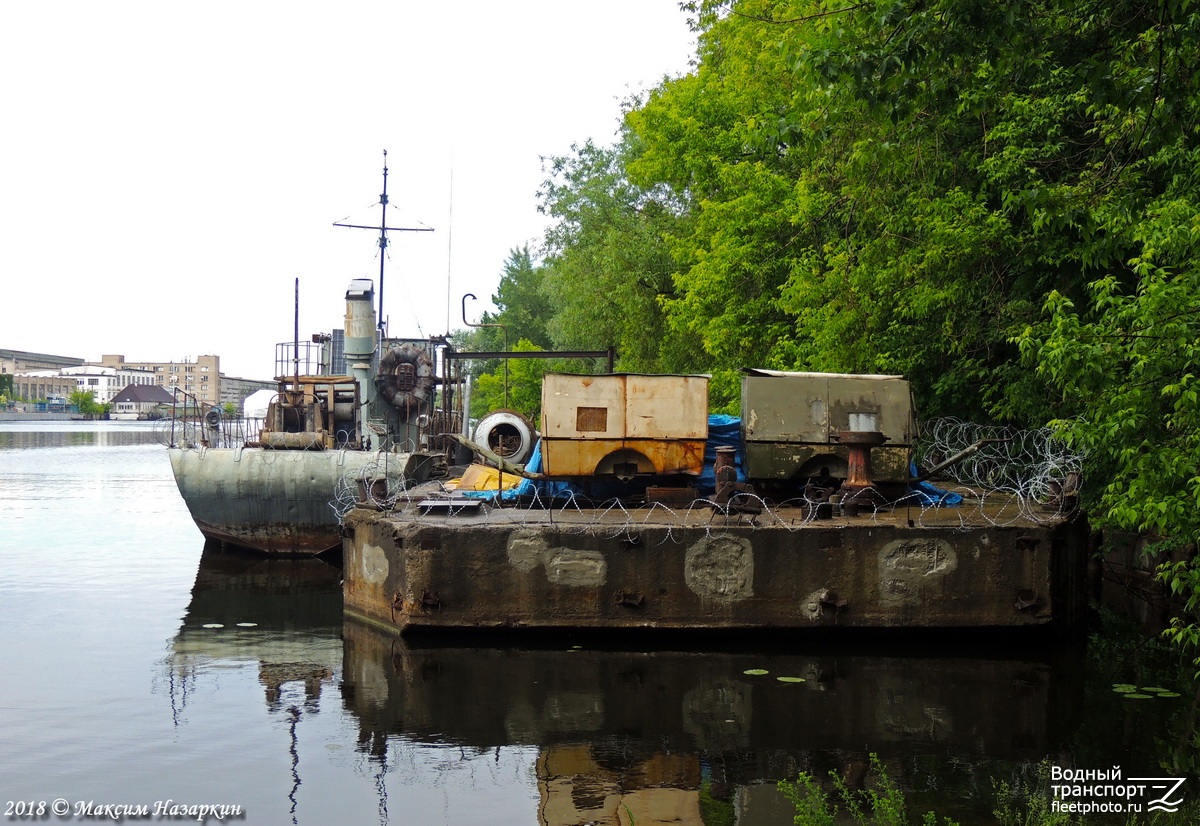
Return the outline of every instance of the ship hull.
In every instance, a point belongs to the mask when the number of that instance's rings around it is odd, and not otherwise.
[[[184,449],[169,448],[170,459],[177,485],[197,527],[206,538],[276,556],[311,556],[341,547],[342,535],[337,505],[339,486],[355,488],[364,474],[375,477],[387,469],[387,476],[397,479],[413,479],[415,455],[362,451],[292,451],[257,448]]]

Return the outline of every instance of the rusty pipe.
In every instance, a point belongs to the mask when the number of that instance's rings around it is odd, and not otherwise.
[[[1011,441],[1010,437],[1004,438],[994,438],[982,439],[971,445],[915,478],[911,482],[924,482],[940,471],[957,464],[974,454],[987,444]]]

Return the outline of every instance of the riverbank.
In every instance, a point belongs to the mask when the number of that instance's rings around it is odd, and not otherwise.
[[[87,420],[83,415],[75,413],[45,412],[21,412],[0,410],[0,422],[9,421],[28,421],[39,422]]]

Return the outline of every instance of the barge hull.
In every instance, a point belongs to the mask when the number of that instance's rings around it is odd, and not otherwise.
[[[391,630],[503,628],[524,629],[806,629],[823,628],[890,629],[1081,628],[1086,606],[1086,528],[1082,520],[972,528],[912,527],[900,522],[861,520],[791,526],[624,524],[609,529],[596,516],[573,523],[566,514],[541,515],[536,525],[500,511],[472,516],[401,516],[356,507],[346,518],[344,601],[348,615]]]

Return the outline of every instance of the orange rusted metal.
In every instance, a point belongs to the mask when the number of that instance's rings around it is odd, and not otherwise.
[[[612,375],[585,375],[549,374],[544,378],[541,429],[544,474],[559,477],[614,476],[627,479],[637,475],[697,475],[702,471],[707,428],[707,376],[618,374]]]

